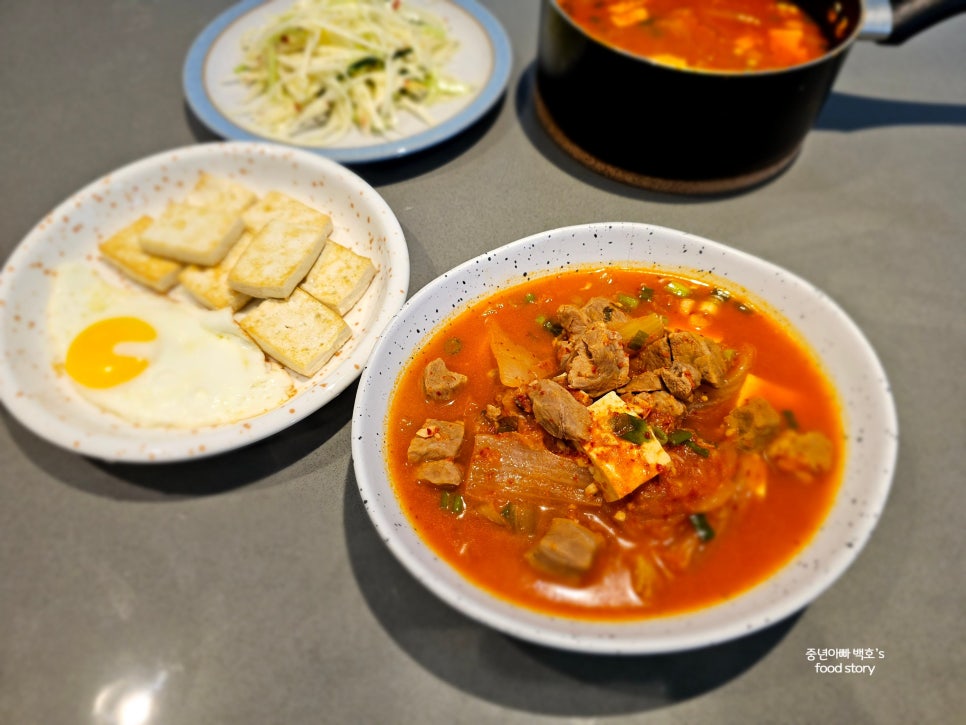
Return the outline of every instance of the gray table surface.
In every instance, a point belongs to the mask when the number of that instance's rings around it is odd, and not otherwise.
[[[708,649],[665,656],[619,658],[561,653],[509,639],[453,612],[407,574],[377,537],[360,503],[350,457],[350,413],[356,386],[292,429],[235,454],[187,464],[150,467],[98,463],[48,445],[0,409],[0,723],[121,723],[119,704],[137,691],[151,695],[149,723],[500,722],[953,723],[966,711],[963,491],[963,358],[966,353],[966,193],[966,15],[946,22],[896,48],[858,43],[800,157],[787,173],[756,191],[712,200],[663,196],[617,184],[582,168],[557,148],[535,119],[530,93],[539,4],[534,0],[489,0],[513,41],[514,59],[508,91],[493,113],[452,141],[411,159],[355,169],[392,205],[405,231],[412,261],[411,294],[444,271],[481,252],[545,229],[589,221],[624,220],[663,224],[715,239],[778,263],[824,289],[854,318],[877,350],[890,377],[900,418],[900,453],[890,502],[869,544],[843,578],[803,612],[754,636]],[[0,258],[5,258],[48,210],[101,174],[157,151],[214,138],[192,118],[182,95],[181,66],[193,38],[229,3],[224,0],[87,0],[81,3],[2,0],[0,9]],[[873,675],[817,674],[804,655],[809,647],[873,647],[886,653]]]

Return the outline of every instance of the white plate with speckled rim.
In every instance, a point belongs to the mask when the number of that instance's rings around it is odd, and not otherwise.
[[[363,503],[381,538],[404,566],[432,592],[463,613],[506,634],[558,649],[609,654],[649,654],[684,650],[716,644],[754,632],[786,618],[810,603],[831,585],[855,559],[873,531],[888,498],[898,449],[898,421],[887,377],[875,353],[859,329],[835,302],[813,285],[775,265],[725,245],[673,229],[637,223],[601,223],[551,230],[522,239],[466,262],[428,284],[413,296],[387,327],[361,377],[352,420],[352,450],[355,474]],[[794,559],[763,583],[724,603],[688,613],[629,622],[598,622],[555,617],[516,606],[477,588],[436,555],[413,530],[392,489],[384,453],[388,404],[394,384],[413,352],[450,315],[459,312],[472,301],[514,283],[563,270],[607,265],[674,270],[700,278],[724,278],[730,287],[746,290],[750,301],[789,321],[821,361],[838,391],[843,409],[847,456],[842,484],[829,514],[814,537]]]
[[[133,462],[168,462],[202,457],[233,450],[277,433],[324,406],[358,377],[380,333],[407,299],[409,280],[409,256],[404,234],[395,215],[383,198],[361,178],[334,161],[308,152],[270,143],[224,142],[189,146],[159,153],[112,172],[84,187],[45,216],[14,250],[0,273],[0,400],[21,423],[45,440],[77,453],[107,460]],[[95,267],[109,281],[122,286],[132,286],[98,258],[97,244],[144,214],[156,214],[191,188],[202,171],[236,180],[260,195],[278,189],[332,216],[332,239],[372,259],[378,273],[358,304],[345,316],[353,336],[339,352],[311,379],[294,375],[297,393],[278,408],[237,423],[196,429],[169,429],[134,426],[87,403],[53,367],[47,341],[45,315],[54,269],[65,261],[82,260]]]
[[[429,123],[409,114],[400,114],[397,127],[381,136],[352,129],[343,137],[321,145],[277,138],[257,124],[246,108],[248,90],[235,79],[234,69],[242,62],[242,38],[292,6],[292,0],[243,0],[224,11],[204,29],[189,49],[182,75],[186,99],[197,117],[210,129],[225,138],[240,140],[267,139],[308,149],[343,163],[363,163],[398,158],[434,146],[460,133],[481,118],[504,94],[512,66],[512,48],[504,28],[488,9],[474,0],[407,0],[413,7],[437,15],[458,44],[456,52],[443,70],[470,88],[468,93],[443,100],[427,108]]]

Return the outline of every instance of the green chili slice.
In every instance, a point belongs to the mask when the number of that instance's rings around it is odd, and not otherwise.
[[[701,513],[697,513],[689,516],[691,522],[699,539],[703,542],[711,541],[715,537],[715,532],[707,520],[705,514]]]
[[[611,421],[612,429],[615,435],[634,444],[640,445],[650,438],[650,433],[648,425],[643,419],[628,413],[618,413],[612,416]]]

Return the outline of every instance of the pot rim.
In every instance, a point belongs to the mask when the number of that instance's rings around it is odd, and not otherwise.
[[[760,77],[784,74],[816,66],[827,62],[839,55],[846,53],[862,32],[867,13],[866,0],[857,0],[859,7],[859,13],[855,23],[846,37],[837,42],[835,46],[822,55],[807,62],[779,68],[743,71],[726,71],[695,68],[682,68],[658,62],[645,56],[630,52],[617,46],[605,42],[593,36],[575,22],[559,5],[559,0],[544,0],[544,6],[548,5],[572,28],[589,41],[616,54],[654,68],[696,75],[727,78]]]

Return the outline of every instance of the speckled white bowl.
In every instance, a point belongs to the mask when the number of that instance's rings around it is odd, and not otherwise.
[[[196,458],[235,449],[271,435],[299,421],[334,398],[358,376],[381,331],[407,299],[409,279],[409,257],[404,234],[392,210],[373,188],[344,166],[312,153],[269,143],[229,142],[194,145],[154,155],[107,174],[74,194],[41,220],[15,249],[0,273],[0,399],[13,415],[36,434],[66,449],[101,459],[134,462],[161,462]],[[52,269],[68,260],[84,260],[118,285],[130,285],[98,258],[97,244],[143,214],[158,214],[168,202],[184,195],[196,181],[200,171],[235,179],[260,194],[279,189],[331,215],[334,224],[333,239],[373,259],[379,273],[356,307],[345,316],[354,336],[312,379],[296,377],[297,394],[278,409],[235,424],[194,429],[156,429],[134,426],[100,410],[78,396],[67,381],[53,371],[46,338],[46,303],[51,289]]]
[[[712,645],[757,631],[800,610],[827,589],[851,564],[868,539],[888,498],[897,452],[897,418],[886,375],[869,343],[848,316],[820,290],[784,269],[724,245],[672,229],[636,223],[603,223],[564,228],[533,235],[471,260],[436,279],[413,296],[385,330],[361,376],[352,422],[352,449],[356,478],[363,502],[379,534],[400,562],[435,594],[463,613],[508,635],[560,649],[598,653],[627,654],[661,653]],[[744,288],[751,300],[790,320],[823,362],[842,398],[848,442],[844,479],[833,508],[821,528],[801,554],[766,582],[725,603],[686,614],[625,623],[596,623],[543,615],[505,602],[476,587],[438,557],[413,530],[392,489],[384,456],[387,405],[397,378],[412,353],[446,317],[463,309],[468,302],[514,283],[564,269],[606,264],[662,268],[725,278],[731,287]]]

